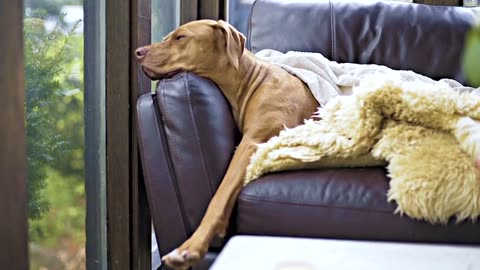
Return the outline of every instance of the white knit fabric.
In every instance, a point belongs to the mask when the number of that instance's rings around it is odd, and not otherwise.
[[[298,52],[292,51],[285,54],[271,49],[267,49],[258,52],[255,56],[279,66],[299,78],[307,84],[316,100],[323,106],[334,97],[341,95],[351,95],[353,86],[358,86],[361,80],[367,76],[376,75],[387,75],[393,73],[405,82],[419,81],[427,83],[446,83],[455,90],[462,91],[467,90],[472,92],[472,88],[462,86],[460,83],[450,79],[443,79],[439,81],[435,81],[425,76],[409,71],[403,70],[397,71],[384,66],[369,64],[338,63],[325,58],[322,54],[318,53]]]

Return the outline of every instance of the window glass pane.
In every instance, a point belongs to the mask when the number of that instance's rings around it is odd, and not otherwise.
[[[152,42],[158,42],[162,40],[166,35],[179,26],[180,17],[179,15],[180,1],[176,0],[152,0],[151,4],[152,6],[152,19],[151,17],[152,25],[151,29]]]
[[[178,27],[180,23],[180,1],[176,0],[151,0],[151,43],[159,42],[169,33]],[[152,82],[151,87],[152,91],[154,91],[156,86],[156,82]]]
[[[463,3],[464,1],[464,6],[478,6],[480,5],[480,1],[478,0],[464,0]]]
[[[29,228],[31,269],[85,269],[85,206],[84,173],[83,70],[83,0],[26,0],[25,4],[24,31],[25,77],[28,183],[28,192]]]

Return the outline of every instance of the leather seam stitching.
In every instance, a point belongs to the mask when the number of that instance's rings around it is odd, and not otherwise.
[[[189,74],[187,72],[186,75],[186,82],[185,86],[187,93],[187,98],[190,111],[190,115],[192,120],[193,126],[193,130],[195,134],[195,138],[199,148],[202,159],[202,165],[204,172],[206,175],[210,191],[210,195],[213,196],[214,192],[212,183],[211,182],[212,178],[211,180],[210,174],[205,162],[205,156],[202,145],[200,142],[197,123],[194,112],[193,113],[194,107],[191,101],[191,92],[189,87],[188,78]]]
[[[143,174],[145,175],[144,180],[148,183],[145,183],[146,187],[148,204],[152,212],[152,219],[156,220],[158,211],[157,209],[157,205],[153,203],[148,197],[151,197],[151,188],[148,187],[152,185],[153,180],[150,171],[151,168],[148,162],[144,161],[142,154],[142,165],[146,167],[146,170],[143,170]],[[146,147],[141,134],[145,134],[145,129],[142,120],[142,114],[138,113],[138,126],[140,133],[139,137],[141,138],[138,141],[140,145],[140,150],[141,148],[145,152],[147,148]],[[156,116],[154,111],[150,109],[150,112],[156,121]],[[151,92],[149,96],[152,100],[152,105],[154,104],[153,100],[154,96]],[[161,250],[160,244],[157,237],[158,250]],[[156,125],[154,125],[157,132],[159,132],[159,127]],[[137,105],[137,112],[141,111],[138,108],[138,102]],[[155,221],[154,223],[154,228],[157,228]],[[144,98],[141,95],[140,99]]]
[[[141,134],[145,134],[144,130],[145,130],[142,120],[142,118],[141,113],[138,113],[138,123],[140,132],[140,137],[139,141],[140,147],[143,151],[143,152],[147,152],[147,146],[146,148],[142,137],[143,137]],[[152,177],[150,173],[151,165],[150,167],[149,162],[143,161],[143,157],[142,159],[142,164],[148,169],[143,172],[145,176],[145,180],[148,181],[147,186],[151,186],[152,181],[153,181]],[[153,213],[158,213],[156,205],[152,203],[149,203],[149,207],[150,207]],[[151,190],[150,188],[146,187],[147,191],[147,196],[151,195],[149,191]],[[156,117],[155,113],[150,110],[153,117],[156,119]],[[154,98],[152,94],[149,94],[150,98],[152,98],[152,105],[153,103],[153,98]],[[156,126],[155,130],[159,131],[158,125],[154,125]],[[138,108],[138,102],[137,105],[137,111],[141,111]],[[149,202],[152,200],[148,200]],[[142,99],[142,97],[139,98]]]
[[[187,234],[192,231],[189,224],[187,219],[185,205],[184,207],[182,193],[178,184],[178,181],[171,162],[171,158],[170,149],[167,136],[164,133],[164,137],[166,140],[164,143],[164,148],[167,153],[165,153],[167,157],[167,167],[173,179],[172,180],[177,199],[177,203],[178,203],[183,221],[184,228]],[[161,90],[162,98],[163,108],[166,108],[166,104],[165,91]],[[162,80],[160,83],[160,90],[165,88],[161,87],[165,85],[166,80]],[[163,114],[163,115],[167,115],[166,111],[159,108]],[[164,116],[165,122],[168,127],[168,118]],[[180,79],[184,79],[183,74]],[[158,122],[158,117],[157,120]]]
[[[241,195],[238,200],[242,199],[250,202],[254,202],[256,201],[264,203],[277,204],[289,205],[304,206],[316,207],[327,208],[334,208],[351,210],[360,211],[365,211],[367,210],[362,210],[362,208],[357,208],[342,206],[331,205],[321,204],[315,204],[312,202],[307,201],[304,203],[296,201],[287,202],[285,201],[274,201],[253,196],[249,195]],[[394,212],[379,210],[373,210],[369,209],[368,211],[371,212],[388,213],[392,213]]]
[[[337,60],[336,51],[336,44],[335,39],[336,41],[336,36],[335,29],[336,31],[335,24],[335,15],[332,1],[331,0],[329,1],[330,9],[330,18],[331,32],[331,36],[332,54],[332,58],[335,60]]]
[[[254,12],[256,6],[259,1],[254,1],[253,5],[252,3],[251,11],[249,17],[248,34],[247,44],[247,48],[250,50],[252,50],[251,38],[252,30],[252,20]]]

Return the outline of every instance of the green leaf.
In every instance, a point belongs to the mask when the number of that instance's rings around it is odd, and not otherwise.
[[[463,67],[467,80],[469,84],[475,87],[480,87],[480,27],[476,27],[467,34],[466,43],[465,49],[463,57]]]

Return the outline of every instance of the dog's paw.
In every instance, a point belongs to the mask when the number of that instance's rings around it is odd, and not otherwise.
[[[179,267],[185,263],[187,251],[183,251],[181,254],[178,250],[179,249],[175,249],[168,254],[162,257],[162,261],[167,265],[174,268],[179,269],[181,269]]]
[[[189,240],[180,247],[172,251],[166,255],[162,257],[162,261],[168,266],[174,269],[179,270],[185,270],[198,263],[203,257],[206,252],[202,251],[205,249],[199,247],[195,248],[194,246],[190,245]]]
[[[460,117],[457,122],[455,128],[454,134],[462,149],[468,154],[475,160],[478,160],[480,157],[480,121],[474,120],[469,117]]]

